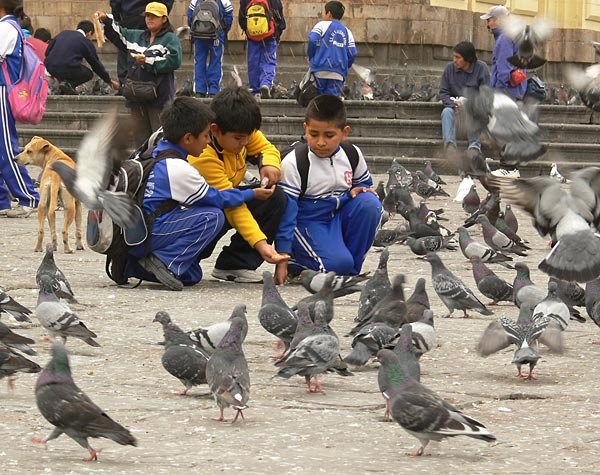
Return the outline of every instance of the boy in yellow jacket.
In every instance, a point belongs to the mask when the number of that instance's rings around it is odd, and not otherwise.
[[[257,165],[260,173],[261,183],[268,182],[266,186],[273,187],[280,179],[280,154],[276,147],[267,140],[260,130],[262,117],[258,103],[246,88],[241,87],[223,89],[212,99],[211,108],[217,117],[211,127],[211,141],[199,157],[188,157],[189,163],[197,169],[210,185],[221,190],[238,187],[246,174],[246,161]],[[289,256],[278,254],[271,244],[278,229],[280,220],[286,208],[287,200],[285,193],[277,188],[271,198],[265,201],[254,200],[236,207],[225,210],[227,221],[220,234],[201,254],[200,260],[210,256],[219,239],[232,227],[237,231],[233,236],[229,245],[224,247],[217,259],[212,275],[217,279],[239,282],[262,282],[262,276],[255,270],[265,261],[274,264],[284,262]]]

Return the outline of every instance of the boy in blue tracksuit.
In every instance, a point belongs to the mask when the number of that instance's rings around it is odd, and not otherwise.
[[[247,61],[249,85],[253,93],[264,99],[270,98],[270,92],[274,82],[277,60],[277,50],[281,35],[286,26],[281,0],[266,0],[274,25],[274,31],[271,35],[263,39],[255,39],[249,34],[248,27],[247,9],[253,3],[253,0],[240,0],[240,8],[238,17],[238,21],[241,28],[245,33],[247,37]]]
[[[359,274],[367,252],[373,242],[382,214],[382,206],[372,188],[372,178],[362,153],[357,147],[348,143],[341,144],[348,136],[350,129],[346,122],[346,114],[343,102],[338,96],[322,95],[312,100],[307,107],[304,125],[307,153],[301,156],[298,144],[282,161],[280,186],[288,196],[287,208],[280,223],[280,227],[275,240],[276,248],[279,253],[291,255],[289,266],[295,273],[307,268],[323,272],[333,271],[341,275],[354,275]],[[287,274],[288,264],[285,262],[276,266],[276,279],[278,283],[283,283]],[[307,169],[299,163],[306,157],[308,161],[308,171],[304,187],[299,169]],[[355,148],[352,153],[357,159],[354,166],[342,145]]]
[[[222,62],[224,50],[224,43],[233,21],[233,7],[230,0],[217,0],[221,15],[221,22],[223,29],[220,33],[218,38],[214,39],[207,39],[193,38],[194,50],[194,93],[199,96],[207,96],[211,97],[219,92],[222,75]],[[191,0],[187,13],[188,23],[191,28],[193,19],[193,14],[197,4],[204,0]]]
[[[201,280],[202,274],[198,257],[200,253],[219,234],[224,223],[223,208],[234,207],[255,199],[265,200],[273,194],[274,188],[237,189],[219,190],[210,186],[194,167],[187,162],[187,155],[198,156],[210,141],[210,125],[214,120],[214,115],[209,107],[190,97],[179,97],[160,114],[164,137],[153,151],[153,157],[161,159],[154,166],[147,181],[142,206],[146,214],[154,213],[158,215],[145,242],[130,249],[125,276],[160,282],[172,290],[181,290],[184,285],[193,285]],[[175,207],[164,213],[158,213],[157,209],[169,200],[175,201]]]
[[[310,71],[314,74],[318,94],[328,94],[341,96],[344,81],[357,55],[357,50],[352,32],[347,28],[340,21],[344,14],[345,9],[342,3],[338,1],[328,1],[324,7],[323,20],[316,24],[308,36],[308,48],[307,52],[310,63]]]

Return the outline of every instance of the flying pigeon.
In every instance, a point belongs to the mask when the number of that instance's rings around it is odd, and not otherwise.
[[[530,278],[530,271],[527,265],[523,263],[518,263],[514,265],[517,273],[513,282],[514,302],[517,307],[525,306],[532,309],[548,295],[533,283]]]
[[[3,344],[8,347],[22,352],[29,355],[34,355],[38,354],[28,345],[35,344],[34,340],[18,334],[14,332],[7,326],[4,323],[0,322],[0,344]]]
[[[204,349],[210,354],[212,354],[224,336],[229,330],[232,320],[237,317],[243,319],[246,323],[242,330],[242,341],[245,339],[248,327],[246,313],[246,305],[240,304],[235,306],[228,320],[216,323],[204,328],[200,328],[190,331],[189,333],[191,340]]]
[[[547,319],[555,322],[561,330],[565,330],[569,324],[570,316],[570,312],[568,307],[557,295],[558,284],[553,281],[548,281],[548,294],[541,302],[537,304],[533,310],[532,315],[533,320],[536,321]]]
[[[540,19],[535,20],[531,25],[527,25],[521,20],[513,15],[508,15],[503,20],[500,26],[503,33],[510,39],[517,48],[517,53],[507,59],[508,63],[517,68],[532,70],[542,67],[547,61],[547,60],[535,54],[535,50],[540,48],[543,44],[552,35],[552,26],[550,22],[546,20]]]
[[[17,353],[9,347],[0,344],[0,380],[8,376],[8,386],[10,390],[14,390],[14,376],[17,372],[34,373],[41,371],[41,367],[34,362]]]
[[[78,166],[74,170],[63,162],[57,160],[52,166],[53,170],[57,172],[70,193],[90,210],[105,210],[115,223],[124,228],[131,226],[136,222],[135,204],[130,196],[124,192],[109,191],[110,178],[114,171],[118,171],[120,162],[128,156],[119,140],[122,131],[126,129],[119,124],[116,110],[109,113],[97,123],[93,129],[84,138],[78,150],[76,162]]]
[[[381,349],[377,356],[389,386],[383,394],[388,401],[392,418],[397,422],[410,434],[417,438],[421,444],[420,448],[410,455],[419,456],[423,455],[426,447],[431,440],[442,440],[448,437],[463,435],[493,443],[496,439],[486,428],[483,424],[463,414],[456,408],[441,398],[435,393],[427,388],[405,373],[396,355],[391,350]]]
[[[573,66],[565,68],[565,73],[568,81],[577,91],[585,106],[592,110],[592,113],[600,111],[600,64],[593,64],[583,71]],[[590,124],[592,118],[590,116]]]
[[[477,258],[484,262],[493,263],[497,263],[507,267],[512,268],[511,264],[506,264],[507,261],[512,261],[512,258],[494,250],[486,245],[475,241],[470,236],[467,229],[463,227],[459,227],[457,231],[459,235],[459,245],[464,256],[468,259]]]
[[[413,293],[406,302],[406,314],[405,321],[409,323],[419,321],[422,317],[424,311],[430,309],[430,304],[425,286],[425,278],[419,278],[416,283]]]
[[[46,247],[46,252],[36,273],[36,282],[39,288],[42,276],[46,276],[50,278],[53,287],[56,295],[60,299],[64,299],[73,304],[77,304],[73,291],[69,282],[64,274],[57,266],[53,256],[54,250],[53,245],[49,243]]]
[[[88,450],[90,455],[84,461],[97,460],[99,451],[94,450],[88,443],[88,438],[108,438],[122,445],[130,445],[137,446],[137,441],[127,429],[113,420],[84,393],[73,381],[66,349],[62,344],[54,344],[52,348],[52,358],[40,375],[35,386],[35,393],[37,405],[41,413],[48,422],[56,427],[47,438],[43,439],[36,437],[32,441],[45,444],[49,441],[55,439],[64,433],[84,448]]]
[[[492,312],[488,310],[485,306],[463,282],[445,267],[439,256],[435,253],[429,253],[423,258],[431,264],[432,268],[432,284],[434,289],[442,301],[449,311],[448,317],[450,317],[455,310],[462,310],[465,318],[468,317],[467,310],[472,309],[483,315],[492,315]]]
[[[372,310],[378,302],[382,300],[391,290],[391,283],[389,279],[387,267],[389,256],[389,249],[384,249],[380,256],[378,267],[370,279],[365,284],[360,294],[357,315],[354,320],[358,322],[363,321]]]
[[[248,326],[245,320],[238,317],[234,317],[229,328],[210,357],[206,367],[206,380],[220,410],[219,421],[225,421],[224,414],[224,408],[231,406],[237,411],[232,423],[240,416],[244,419],[242,411],[246,409],[250,393],[250,381],[248,365],[242,347],[242,343]]]
[[[17,302],[5,292],[0,288],[0,317],[2,313],[6,313],[12,316],[16,321],[21,322],[31,322],[29,316],[33,313],[29,309],[22,305]]]
[[[82,340],[89,345],[95,347],[101,346],[93,339],[98,336],[89,329],[67,305],[59,300],[56,294],[59,288],[59,283],[46,275],[42,275],[39,283],[40,287],[37,306],[35,310],[35,314],[41,324],[50,334],[53,338],[60,337],[65,344],[68,337],[74,337]]]
[[[477,257],[472,257],[472,271],[477,287],[481,294],[493,300],[487,305],[495,305],[499,302],[504,301],[513,302],[513,286],[500,278],[492,271]]]

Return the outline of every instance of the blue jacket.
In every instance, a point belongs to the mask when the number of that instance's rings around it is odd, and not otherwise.
[[[6,15],[0,19],[0,65],[6,61],[11,84],[19,78],[23,63],[22,52],[22,37],[19,33],[20,28],[16,17],[12,15]],[[0,86],[5,86],[7,83],[4,76],[3,68],[0,66]]]
[[[440,83],[439,96],[445,107],[453,107],[454,103],[451,99],[451,97],[465,96],[464,89],[478,90],[480,86],[489,84],[490,80],[490,76],[487,65],[482,60],[478,60],[469,67],[466,71],[457,68],[452,62],[447,65],[443,73]]]
[[[352,32],[336,19],[331,21],[322,21],[318,22],[309,34],[307,54],[310,62],[310,68],[311,72],[327,71],[339,73],[345,78],[348,74],[348,70],[352,65],[357,55],[357,50]]]
[[[220,39],[223,43],[227,35],[231,28],[233,21],[233,6],[230,0],[218,0],[218,4],[220,9],[221,15],[221,19],[224,29],[221,35]],[[194,11],[198,3],[204,0],[191,0],[188,8],[187,13],[188,26],[192,27],[192,19]],[[203,41],[203,40],[197,38],[193,38],[196,40]]]
[[[187,151],[172,142],[162,139],[152,153],[153,158],[161,151],[170,149],[174,150],[172,158],[165,158],[155,164],[148,178],[143,200],[143,208],[148,213],[154,211],[159,204],[167,200],[172,199],[178,202],[183,206],[188,207],[210,206],[222,209],[238,206],[255,198],[255,194],[252,189],[241,190],[236,188],[225,190],[219,190],[208,185],[206,181],[194,167],[187,162]]]
[[[516,53],[518,49],[514,43],[505,35],[501,32],[499,28],[495,28],[493,32],[495,39],[495,43],[492,55],[492,69],[490,85],[492,88],[501,89],[508,93],[511,97],[521,100],[525,93],[527,86],[527,80],[513,88],[509,83],[511,70],[516,69],[506,60]]]
[[[265,41],[279,40],[282,33],[286,28],[286,24],[283,12],[283,8],[281,0],[268,0],[272,12],[275,25],[275,34],[273,38],[269,38]],[[247,25],[246,12],[248,5],[251,0],[240,0],[240,7],[238,15],[238,21],[241,28],[245,33]]]

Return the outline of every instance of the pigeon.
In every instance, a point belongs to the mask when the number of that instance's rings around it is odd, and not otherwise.
[[[208,352],[202,348],[194,344],[189,335],[176,325],[171,322],[170,317],[167,312],[162,311],[157,313],[153,321],[161,323],[163,330],[165,342],[165,350],[161,359],[161,363],[167,372],[178,379],[184,385],[185,389],[179,394],[184,396],[194,385],[206,384],[206,366],[210,356]]]
[[[223,337],[210,357],[206,367],[206,380],[220,410],[218,421],[225,421],[224,414],[224,408],[231,406],[237,411],[232,423],[240,416],[244,419],[243,412],[246,408],[250,393],[250,381],[248,365],[242,348],[242,344],[248,327],[247,321],[238,317],[234,317],[227,332]]]
[[[135,203],[126,192],[109,191],[109,182],[113,171],[118,170],[120,161],[127,157],[127,153],[123,150],[125,143],[120,136],[128,129],[119,124],[117,111],[114,110],[101,119],[85,137],[79,147],[76,160],[77,166],[75,170],[63,162],[57,161],[52,164],[52,169],[57,172],[70,194],[80,201],[88,210],[104,210],[116,224],[124,228],[134,225],[136,221]]]
[[[526,250],[532,250],[519,235],[510,228],[504,219],[504,213],[500,212],[494,226],[497,230],[506,235],[508,238],[522,247]]]
[[[503,92],[484,85],[463,102],[467,117],[468,128],[472,131],[487,131],[491,137],[502,149],[502,161],[507,164],[519,164],[528,162],[537,158],[545,153],[546,148],[539,143],[537,136],[540,128],[522,111],[514,100]]]
[[[406,302],[406,312],[405,321],[409,323],[417,321],[422,318],[424,310],[430,309],[430,304],[425,286],[425,278],[419,278],[416,283],[413,293]]]
[[[381,364],[380,372],[384,372],[383,378],[389,385],[383,394],[388,401],[391,417],[411,435],[417,438],[421,444],[420,448],[410,455],[419,456],[424,455],[424,450],[431,440],[442,440],[447,437],[452,437],[462,435],[489,442],[497,440],[483,424],[463,414],[456,408],[444,400],[436,394],[408,375],[402,367],[396,355],[391,350],[383,349],[378,352],[377,357]]]
[[[433,186],[428,182],[421,181],[420,179],[415,179],[412,183],[412,189],[415,193],[423,198],[427,198],[435,196],[440,196],[449,197],[450,195],[439,187],[438,183]]]
[[[0,317],[2,313],[6,313],[12,316],[16,321],[21,322],[31,322],[29,316],[33,313],[29,309],[22,305],[17,302],[5,292],[0,288]]]
[[[467,259],[478,258],[483,262],[496,263],[512,268],[513,267],[505,262],[512,261],[512,258],[494,250],[486,245],[477,242],[470,237],[467,229],[463,227],[459,227],[457,231],[459,235],[459,242],[460,248],[463,254]]]
[[[570,319],[579,321],[580,323],[584,323],[585,319],[575,307],[585,307],[586,305],[585,301],[586,295],[585,289],[575,282],[568,282],[552,277],[549,279],[557,283],[557,289],[556,294],[568,307],[571,315]]]
[[[41,371],[41,367],[34,362],[19,354],[7,346],[0,345],[0,380],[7,376],[8,380],[8,386],[10,390],[14,390],[14,376],[17,372],[34,373]]]
[[[522,306],[516,323],[508,318],[504,317],[490,323],[484,332],[478,344],[477,350],[481,356],[488,356],[513,344],[517,347],[512,361],[517,367],[518,371],[517,378],[535,379],[533,371],[540,357],[535,348],[535,342],[539,341],[549,347],[552,351],[561,352],[563,348],[563,344],[561,330],[555,322],[551,322],[548,318],[541,318],[535,321],[532,317],[532,310],[526,306]],[[522,374],[521,367],[525,364],[529,364],[529,375]]]
[[[379,198],[380,202],[384,202],[382,201],[384,200],[386,195],[384,183],[383,181],[379,181],[379,182],[375,190]]]
[[[505,208],[504,217],[504,221],[515,234],[518,230],[518,222],[510,204],[506,204]]]
[[[514,302],[517,307],[525,306],[532,309],[546,297],[546,293],[532,282],[530,278],[530,271],[527,265],[523,263],[518,263],[514,265],[517,273],[513,282],[514,296]]]
[[[549,177],[537,177],[508,180],[497,177],[491,177],[490,182],[493,187],[497,187],[503,197],[520,206],[534,218],[534,226],[541,236],[551,235],[553,244],[552,250],[538,266],[541,271],[557,278],[568,281],[586,282],[600,276],[600,241],[592,228],[600,226],[600,207],[597,203],[600,192],[600,167],[588,167],[573,173],[570,189],[565,191],[557,181]]]
[[[332,282],[331,287],[334,293],[334,298],[336,298],[350,294],[362,290],[362,286],[356,285],[368,279],[367,273],[363,273],[355,276],[350,276],[336,275]],[[302,286],[309,292],[314,294],[320,291],[323,287],[326,280],[327,273],[306,269],[300,273],[300,275]]]
[[[389,256],[389,249],[384,249],[380,256],[378,268],[369,280],[365,284],[360,294],[357,314],[355,321],[360,322],[364,320],[371,312],[377,303],[383,299],[391,290],[391,283],[389,279],[387,267]]]
[[[436,334],[434,324],[434,317],[433,313],[429,308],[423,311],[421,319],[408,324],[412,327],[412,339],[415,355],[419,360],[423,354],[432,350],[434,346]],[[396,351],[397,342],[393,350]]]
[[[299,302],[304,302],[308,303],[311,316],[314,322],[315,315],[314,308],[315,303],[321,301],[325,303],[325,313],[328,324],[332,321],[334,314],[334,306],[333,302],[334,294],[332,286],[336,276],[335,272],[328,272],[325,276],[322,288],[316,293],[304,298]],[[291,309],[296,311],[297,305]]]
[[[322,385],[318,378],[318,374],[325,372],[339,360],[339,342],[337,337],[331,334],[328,328],[326,317],[326,302],[319,301],[314,304],[314,327],[310,335],[302,339],[295,348],[291,350],[286,357],[275,364],[279,369],[276,375],[287,379],[294,375],[305,376],[308,392],[323,392]],[[314,388],[311,384],[311,380],[314,376]]]
[[[558,167],[556,163],[551,163],[550,177],[556,180],[560,183],[563,184],[570,183],[570,181],[568,180],[559,172]]]
[[[351,344],[352,350],[343,360],[348,364],[359,367],[367,364],[369,357],[376,355],[379,350],[389,343],[398,331],[384,323],[373,323],[363,327],[355,334]]]
[[[0,322],[0,344],[3,344],[8,347],[22,352],[29,355],[34,355],[38,354],[28,345],[35,344],[34,340],[31,339],[18,334],[14,332],[7,326],[4,323]]]
[[[410,236],[406,239],[406,243],[414,254],[421,256],[425,255],[429,252],[433,252],[444,249],[452,250],[456,250],[456,248],[451,242],[453,237],[431,236],[427,236],[416,239]]]
[[[366,325],[373,323],[384,323],[395,329],[399,328],[404,321],[406,314],[406,305],[403,286],[405,281],[404,275],[400,274],[395,276],[392,285],[391,291],[380,300],[374,307],[368,315],[350,330],[349,335],[354,335]]]
[[[495,305],[499,302],[504,301],[513,302],[513,286],[500,278],[492,271],[477,257],[472,257],[472,271],[477,287],[481,294],[492,300],[488,305]]]
[[[413,176],[400,162],[397,158],[394,158],[388,172],[392,172],[397,179],[397,183],[398,183],[403,187],[408,187],[412,184],[413,180]],[[385,191],[388,191],[387,186]]]
[[[431,165],[431,161],[427,160],[424,165],[424,173],[428,178],[432,180],[436,183],[441,185],[445,185],[446,184],[441,177],[438,176],[433,169]]]
[[[480,198],[476,190],[476,186],[477,185],[473,184],[468,192],[465,196],[462,201],[462,207],[465,212],[469,214],[472,214],[477,211],[480,205]]]
[[[532,317],[534,321],[540,321],[546,319],[550,321],[555,321],[561,330],[565,330],[569,324],[570,316],[570,312],[568,307],[557,295],[558,284],[554,281],[548,281],[548,294],[542,301],[535,306],[532,313]]]
[[[77,304],[78,302],[75,298],[73,291],[69,282],[64,274],[56,265],[53,255],[54,250],[53,245],[49,243],[46,247],[46,252],[36,273],[36,282],[39,288],[42,276],[46,276],[50,278],[57,298],[66,300],[72,304]]]
[[[423,172],[419,170],[415,172],[416,177],[421,181],[427,184],[438,191],[442,191],[441,185],[440,183],[430,178]]]
[[[600,277],[594,280],[586,283],[585,294],[585,304],[587,313],[591,320],[600,328]],[[591,342],[594,344],[600,344],[600,340]]]
[[[440,236],[441,234],[439,226],[435,227],[430,225],[423,221],[418,218],[418,213],[416,209],[408,210],[407,218],[409,222],[411,237],[418,238],[428,236]]]
[[[276,355],[275,358],[280,358],[288,351],[290,343],[296,330],[297,322],[297,318],[295,314],[287,305],[279,293],[275,285],[272,274],[266,270],[263,274],[263,286],[261,306],[258,313],[258,318],[260,323],[265,330],[280,339],[284,346],[284,349],[280,355]]]
[[[54,344],[52,348],[52,358],[38,378],[35,388],[36,402],[40,412],[48,422],[56,427],[46,439],[34,438],[34,442],[45,444],[49,441],[55,439],[64,433],[84,448],[88,450],[90,455],[84,461],[97,460],[99,451],[94,450],[88,443],[88,438],[108,438],[122,445],[128,445],[137,446],[137,441],[127,429],[113,420],[99,407],[74,383],[71,373],[68,355],[65,347],[60,344]]]
[[[392,167],[390,167],[390,168],[387,173],[388,173],[388,179],[385,185],[385,192],[389,195],[394,188],[401,186],[397,176],[396,169]],[[404,166],[403,168],[400,164],[401,169],[405,171]],[[411,177],[411,184],[412,182],[412,175]]]
[[[56,294],[59,288],[59,283],[46,275],[42,275],[39,283],[40,287],[37,306],[35,310],[35,314],[41,324],[50,334],[53,338],[60,337],[65,344],[68,337],[74,337],[82,340],[89,345],[95,347],[101,346],[93,339],[98,336],[89,329],[67,305],[59,300]]]
[[[540,48],[543,44],[552,35],[552,26],[549,21],[540,19],[535,20],[531,25],[526,25],[524,22],[513,15],[508,15],[503,20],[500,26],[503,33],[510,38],[517,49],[517,51],[514,55],[507,58],[508,63],[516,68],[525,69],[529,71],[537,69],[543,66],[547,60],[535,54],[535,50]]]
[[[224,336],[229,330],[231,323],[234,318],[240,318],[247,322],[242,331],[242,342],[245,339],[248,327],[246,313],[246,305],[240,304],[235,306],[229,319],[225,321],[216,323],[205,328],[200,328],[193,330],[189,333],[191,340],[204,349],[211,355],[217,347]]]
[[[418,212],[417,217],[418,215],[419,220],[426,221],[428,217],[435,217],[435,219],[448,221],[449,220],[439,215],[444,214],[444,209],[442,208],[430,210],[427,206],[425,200],[421,200],[419,204]]]
[[[466,228],[470,227],[476,224],[476,219],[481,215],[486,215],[490,223],[494,224],[499,214],[500,210],[500,196],[496,193],[489,193],[486,198],[482,201],[478,210],[470,216],[466,218],[463,226]]]
[[[407,228],[405,224],[399,224],[396,228],[392,229],[379,229],[376,234],[373,243],[373,247],[385,248],[394,244],[397,242],[401,242],[405,240],[410,233],[409,229]]]
[[[526,256],[526,249],[520,244],[512,240],[490,223],[486,215],[481,215],[477,218],[476,222],[482,225],[484,241],[493,249],[499,252],[507,252],[514,253],[520,256]]]
[[[569,82],[577,91],[586,107],[592,110],[592,113],[600,111],[600,64],[593,64],[583,71],[573,66],[566,68],[565,73]],[[565,95],[567,100],[569,95],[563,87],[561,90],[561,102],[564,102]],[[590,124],[593,116],[593,113],[590,119]],[[595,56],[598,56],[597,51]]]
[[[431,264],[432,268],[432,284],[435,291],[449,311],[448,318],[457,309],[463,311],[465,319],[468,317],[467,310],[471,309],[475,310],[483,315],[492,315],[492,312],[488,310],[485,306],[463,282],[445,267],[439,256],[435,253],[429,253],[423,258]]]

